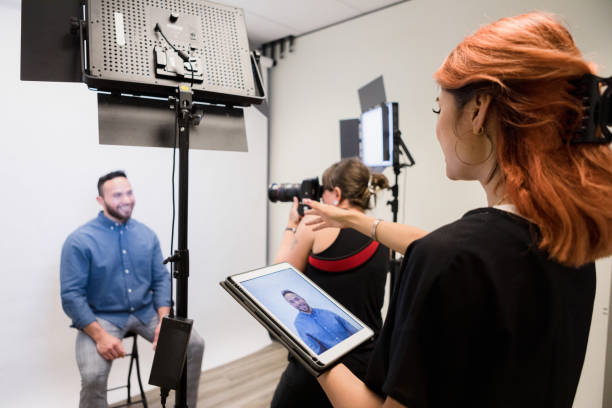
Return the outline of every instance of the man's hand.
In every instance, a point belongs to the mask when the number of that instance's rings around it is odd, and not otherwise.
[[[96,320],[83,328],[84,332],[91,337],[96,344],[97,350],[100,355],[107,360],[111,361],[117,358],[124,357],[126,353],[123,347],[121,340],[107,332]]]
[[[160,331],[161,325],[161,319],[156,327],[153,343],[153,350],[156,350],[156,348]]]
[[[158,310],[158,319],[159,321],[157,327],[156,325],[155,333],[153,341],[153,350],[155,350],[157,345],[159,335],[161,326],[161,324],[163,317],[168,316],[170,313],[170,307],[165,306],[163,307],[159,307]]]
[[[121,340],[107,333],[102,336],[96,343],[97,350],[99,354],[107,360],[111,361],[117,358],[124,357],[126,353],[123,347]]]

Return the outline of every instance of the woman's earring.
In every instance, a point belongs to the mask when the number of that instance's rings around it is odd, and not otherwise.
[[[336,206],[338,205],[338,201],[336,199],[334,202],[333,200],[333,205]]]
[[[490,158],[494,151],[494,146],[488,134],[487,136],[483,127],[481,127],[477,135],[482,136],[486,135],[486,138],[488,143],[488,152],[484,158],[480,160],[474,161],[476,162],[471,162],[462,158],[458,148],[460,144],[460,140],[458,138],[455,142],[454,151],[455,149],[455,154],[459,161],[465,165],[473,166],[481,164],[485,162]]]

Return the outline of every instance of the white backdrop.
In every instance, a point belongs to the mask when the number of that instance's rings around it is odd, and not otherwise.
[[[96,215],[99,208],[95,200],[97,177],[111,170],[124,169],[132,183],[137,201],[133,217],[148,225],[158,234],[164,254],[169,254],[171,222],[171,149],[98,145],[96,95],[83,84],[19,82],[20,1],[4,0],[0,4],[0,34],[4,58],[0,70],[1,107],[0,168],[2,176],[2,198],[0,202],[0,257],[3,261],[4,278],[0,288],[0,308],[3,312],[0,341],[0,407],[77,407],[80,382],[74,356],[75,332],[61,308],[59,293],[59,259],[62,243],[70,232]],[[189,243],[191,266],[189,284],[189,314],[206,343],[203,368],[210,368],[246,355],[269,343],[268,334],[217,285],[228,275],[265,265],[267,161],[267,119],[253,107],[245,111],[249,153],[235,153],[191,150],[190,156],[189,193]],[[144,383],[148,382],[152,351],[148,343],[141,339],[140,346]],[[128,361],[119,361],[111,372],[110,386],[125,383]],[[108,395],[111,401],[125,398],[125,389]]]
[[[447,54],[466,36],[482,25],[502,17],[539,9],[557,13],[566,21],[584,55],[600,65],[600,75],[612,76],[612,2],[608,0],[511,0],[413,0],[296,39],[293,53],[288,53],[272,71],[271,90],[272,105],[270,135],[270,181],[296,181],[322,174],[324,169],[339,159],[339,119],[357,118],[360,112],[357,89],[383,74],[388,101],[399,102],[400,126],[406,144],[417,162],[415,167],[403,170],[400,194],[400,221],[431,230],[456,219],[470,209],[486,205],[486,199],[478,183],[452,182],[446,179],[443,158],[435,136],[435,116],[431,111],[439,91],[432,76]],[[598,263],[598,285],[587,357],[575,403],[576,408],[601,407],[602,401],[604,364],[611,263],[609,259]],[[269,255],[271,260],[278,247],[289,209],[288,204],[271,204],[269,208]],[[391,220],[391,213],[383,196],[375,212],[380,217]],[[394,175],[388,169],[386,175],[390,178]]]

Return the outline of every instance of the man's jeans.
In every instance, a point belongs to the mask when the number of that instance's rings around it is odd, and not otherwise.
[[[95,342],[80,329],[76,339],[76,358],[81,377],[80,408],[107,408],[107,381],[112,362],[105,359],[98,353]],[[187,354],[187,402],[189,408],[196,408],[198,390],[204,347],[204,341],[196,331],[192,329]],[[155,330],[159,321],[157,316],[146,325],[142,323],[131,314],[126,325],[123,330],[103,319],[97,318],[98,323],[110,334],[121,340],[129,330],[134,332],[151,342],[154,338]]]

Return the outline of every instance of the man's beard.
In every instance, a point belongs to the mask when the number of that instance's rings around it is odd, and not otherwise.
[[[128,220],[131,216],[132,211],[133,209],[133,205],[128,216],[124,216],[110,206],[105,202],[106,212],[107,210],[108,214],[117,219],[121,221],[122,223]]]

